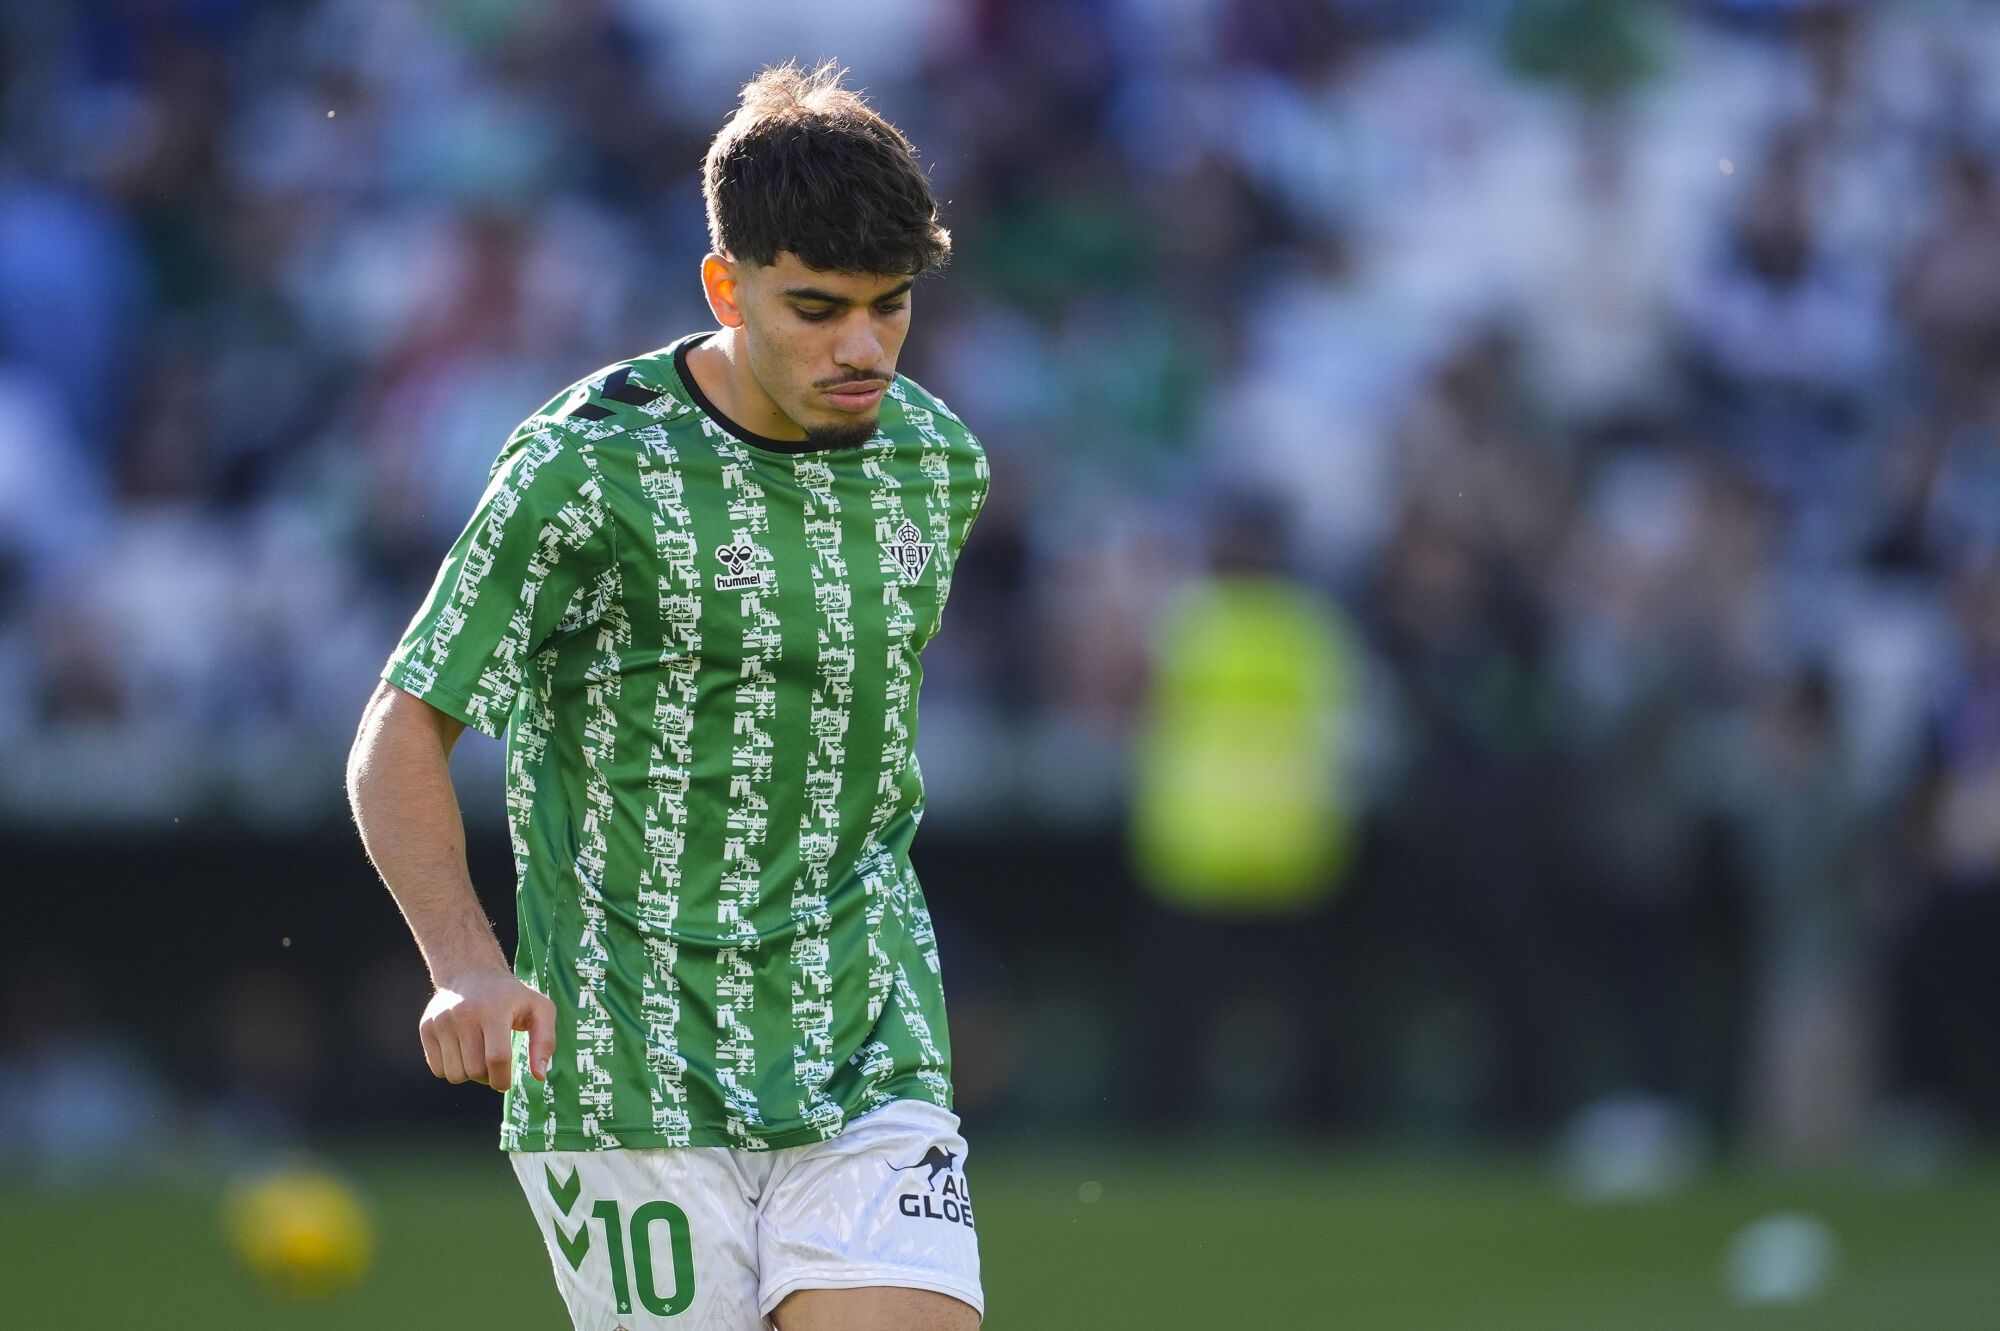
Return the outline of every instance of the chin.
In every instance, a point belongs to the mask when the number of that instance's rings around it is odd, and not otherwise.
[[[807,441],[817,449],[844,450],[858,448],[866,444],[877,433],[879,418],[878,413],[863,419],[846,418],[834,423],[807,427]]]

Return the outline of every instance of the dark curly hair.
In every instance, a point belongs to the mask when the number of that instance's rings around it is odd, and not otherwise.
[[[938,222],[938,206],[909,140],[839,81],[845,71],[828,62],[808,72],[793,62],[766,68],[742,88],[741,103],[711,143],[704,163],[703,188],[712,245],[717,252],[767,265],[787,250],[808,267],[822,271],[920,275],[941,268],[950,255],[950,235]]]

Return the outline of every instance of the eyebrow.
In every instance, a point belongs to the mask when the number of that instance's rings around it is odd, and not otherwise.
[[[816,287],[806,286],[785,287],[781,294],[789,299],[814,302],[843,307],[858,303],[845,296]],[[877,295],[866,303],[873,304],[888,300],[906,293],[914,287],[915,278],[907,278],[899,284]]]

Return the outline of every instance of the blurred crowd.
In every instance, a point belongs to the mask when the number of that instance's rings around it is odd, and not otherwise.
[[[0,816],[18,824],[325,819],[361,703],[513,425],[567,381],[708,322],[695,275],[706,244],[696,167],[740,80],[765,59],[835,57],[920,147],[958,246],[952,267],[920,288],[906,366],[983,436],[996,478],[929,667],[923,744],[937,826],[1003,816],[1029,827],[1111,826],[1120,816],[1164,615],[1250,513],[1268,563],[1323,600],[1352,656],[1356,816],[1370,827],[1346,892],[1391,879],[1436,922],[1428,963],[1490,1013],[1504,1116],[1544,1125],[1575,1097],[1544,953],[1572,943],[1599,968],[1598,1088],[1684,1102],[1697,1075],[1683,1047],[1710,997],[1690,934],[1716,881],[1741,889],[1748,1121],[1785,1151],[1851,1145],[1882,1086],[2000,1126],[2000,1117],[2000,203],[2000,12],[1985,4],[1583,0],[872,0],[700,6],[605,0],[80,0],[0,7],[0,748]]]

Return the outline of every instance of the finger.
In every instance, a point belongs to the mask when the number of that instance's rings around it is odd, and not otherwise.
[[[515,1029],[527,1030],[529,1037],[529,1065],[531,1073],[537,1080],[546,1081],[549,1067],[556,1049],[555,1010],[553,1002],[544,995],[537,993],[532,995],[523,1013],[517,1016]]]
[[[512,1044],[510,1030],[497,1024],[484,1032],[486,1083],[496,1091],[506,1092],[511,1084]]]
[[[451,1031],[433,1031],[439,1053],[440,1075],[451,1084],[460,1084],[466,1080],[463,1059],[459,1040]]]
[[[441,1078],[445,1076],[444,1066],[440,1050],[440,1041],[427,1022],[420,1024],[420,1035],[427,1067],[433,1076]]]
[[[487,1078],[485,1046],[482,1031],[478,1025],[471,1024],[459,1033],[459,1044],[465,1079],[483,1084]]]

